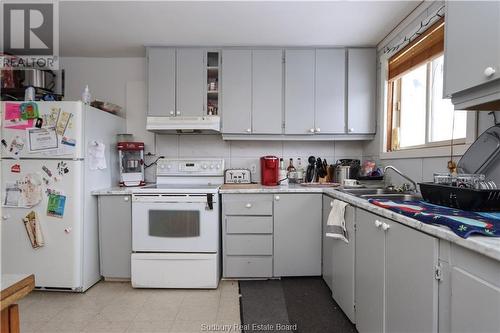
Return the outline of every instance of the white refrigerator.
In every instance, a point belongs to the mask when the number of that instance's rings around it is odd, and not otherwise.
[[[74,291],[84,291],[100,280],[97,211],[97,198],[91,195],[92,190],[113,186],[118,183],[118,164],[116,150],[116,134],[124,132],[125,120],[121,117],[94,108],[79,102],[37,102],[30,104],[11,102],[2,102],[1,163],[2,216],[1,225],[1,273],[31,273],[35,275],[35,283],[38,288]]]

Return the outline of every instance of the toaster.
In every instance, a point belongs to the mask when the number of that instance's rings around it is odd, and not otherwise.
[[[251,182],[251,173],[249,169],[240,169],[234,168],[236,169],[226,169],[224,173],[224,183],[227,184],[250,184]]]

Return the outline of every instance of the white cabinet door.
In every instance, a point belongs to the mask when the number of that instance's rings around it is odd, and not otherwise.
[[[176,66],[175,55],[176,51],[172,48],[154,47],[147,47],[147,54],[148,78],[148,116],[175,116],[175,76]]]
[[[376,51],[374,48],[362,48],[358,49],[348,49],[348,102],[348,133],[355,134],[371,134],[375,133],[376,117]]]
[[[446,4],[445,45],[444,97],[450,97],[454,94],[480,85],[489,81],[500,79],[500,1],[484,1],[480,2],[470,1],[448,1]],[[485,70],[490,67],[496,71],[491,76],[485,75]]]
[[[234,134],[251,133],[252,93],[252,55],[250,50],[222,50],[222,129],[223,133]]]
[[[355,207],[347,205],[345,213],[346,228],[347,230],[349,243],[347,243],[341,240],[333,240],[332,245],[333,257],[333,261],[332,265],[333,269],[333,274],[332,295],[334,299],[347,316],[352,322],[355,322],[355,310],[354,306],[355,300],[355,231],[354,227],[355,221]]]
[[[356,209],[356,279],[355,283],[356,293],[356,325],[357,329],[360,333],[371,332],[383,332],[384,326],[384,301],[385,247],[385,236],[380,227],[384,220],[364,210]]]
[[[452,288],[451,299],[451,316],[450,320],[451,324],[451,331],[463,333],[470,332],[487,333],[500,331],[500,288],[458,267],[453,267],[451,273],[451,284]],[[491,268],[490,272],[495,272]]]
[[[385,331],[389,333],[410,332],[437,332],[438,316],[438,282],[435,278],[435,268],[438,262],[438,239],[393,221],[385,221],[390,228],[385,231],[386,243],[385,301],[386,317]]]
[[[345,133],[345,89],[346,77],[345,72],[346,53],[345,49],[316,49],[316,56],[315,93],[315,129],[316,133],[333,134]]]
[[[285,134],[314,134],[314,104],[315,62],[315,50],[307,49],[298,50],[290,49],[285,51],[286,56],[285,65]]]
[[[283,64],[282,62],[283,52],[280,48],[279,50],[253,50],[252,53],[252,99],[253,103],[252,118],[252,125],[253,133],[262,134],[282,134],[283,94]]]
[[[201,49],[189,48],[184,49],[177,49],[177,68],[176,91],[176,116],[204,116],[204,96],[206,80],[205,69],[205,50]]]
[[[321,216],[322,198],[321,194],[274,194],[274,276],[278,277],[285,276],[321,276]]]

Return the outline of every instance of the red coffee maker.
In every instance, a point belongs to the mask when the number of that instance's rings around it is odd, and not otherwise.
[[[261,174],[261,181],[262,185],[267,186],[274,186],[278,185],[279,175],[279,158],[275,156],[264,156],[260,158]]]

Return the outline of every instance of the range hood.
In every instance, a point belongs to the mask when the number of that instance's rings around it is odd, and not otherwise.
[[[153,132],[164,133],[220,133],[220,116],[187,117],[178,117],[180,116],[170,117],[166,116],[160,117],[148,116],[147,118],[146,129]]]

